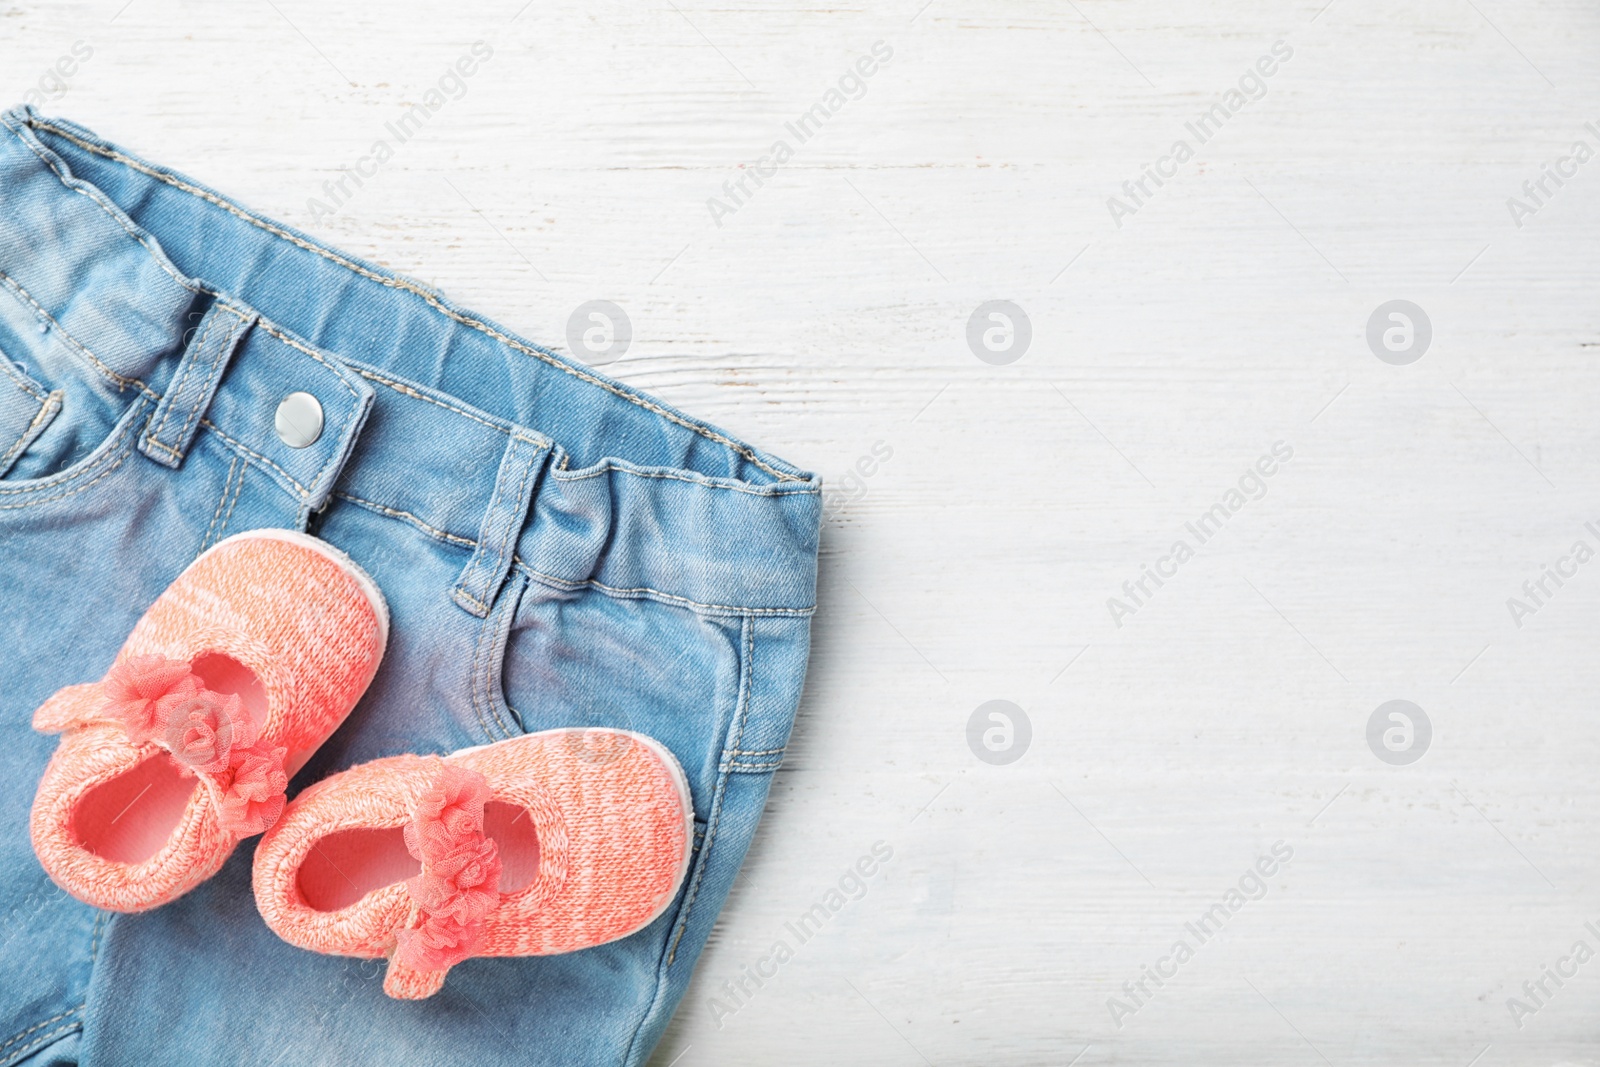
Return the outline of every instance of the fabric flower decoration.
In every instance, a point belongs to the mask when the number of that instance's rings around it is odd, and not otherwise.
[[[415,970],[445,970],[470,957],[475,934],[461,924],[450,921],[425,918],[419,927],[400,930],[397,934],[396,959]]]
[[[134,657],[114,666],[102,685],[107,699],[104,715],[123,724],[132,743],[158,742],[183,773],[200,777],[214,787],[221,829],[244,838],[264,831],[275,823],[285,807],[287,749],[265,747],[259,740],[259,730],[237,694],[221,694],[207,688],[188,663],[151,655]],[[442,797],[440,812],[446,815],[461,798]],[[480,829],[482,804],[477,807]]]
[[[219,777],[218,784],[222,791],[219,820],[223,829],[243,837],[263,832],[275,823],[283,811],[288,780],[283,763],[287,750],[283,748],[266,749],[258,744],[246,749],[234,748],[226,774]]]
[[[190,664],[156,655],[133,656],[113,665],[102,684],[108,701],[104,713],[123,724],[130,740],[137,745],[155,739],[163,733],[168,713],[175,704],[195,696],[201,689],[200,679],[192,674]]]
[[[441,764],[441,769],[432,786],[419,797],[413,812],[413,820],[404,828],[405,844],[415,858],[425,861],[448,854],[458,842],[483,831],[483,810],[491,794],[487,782],[477,773],[454,764]]]
[[[502,867],[497,844],[483,833],[483,813],[491,794],[487,781],[478,773],[458,765],[442,763],[433,784],[419,797],[403,833],[407,849],[421,864],[421,872],[405,884],[419,911],[419,924],[397,934],[396,959],[416,970],[445,970],[473,954],[483,922],[498,900],[498,885]]]
[[[228,769],[233,747],[247,748],[255,742],[253,723],[243,711],[240,699],[236,694],[225,697],[208,690],[202,690],[194,696],[175,704],[168,714],[165,736],[165,746],[176,761],[193,772],[215,774]]]
[[[498,897],[497,886],[501,866],[496,843],[480,835],[474,840],[463,841],[451,852],[428,863],[422,872],[407,883],[412,895],[423,909],[434,914],[447,914],[463,922],[481,921],[492,910]]]

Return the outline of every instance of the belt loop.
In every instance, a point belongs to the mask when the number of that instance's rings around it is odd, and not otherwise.
[[[476,546],[451,595],[457,604],[475,616],[486,617],[510,569],[517,540],[524,526],[535,490],[551,449],[550,442],[513,432],[499,468],[492,498],[485,515]]]
[[[210,404],[223,374],[240,340],[255,321],[255,315],[231,306],[220,298],[214,301],[193,334],[166,389],[138,443],[139,450],[153,460],[171,468],[179,467],[199,427],[201,418]]]

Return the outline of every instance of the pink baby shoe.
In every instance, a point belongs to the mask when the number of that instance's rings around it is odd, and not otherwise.
[[[421,999],[440,990],[451,967],[473,956],[555,955],[611,942],[644,928],[666,909],[682,883],[690,855],[693,812],[687,782],[675,758],[661,744],[637,734],[611,729],[558,729],[438,756],[403,755],[370,761],[312,785],[298,796],[256,850],[253,881],[258,907],[268,926],[289,943],[321,953],[390,959],[383,989],[395,999]]]
[[[45,870],[65,891],[95,907],[124,912],[146,911],[179,897],[218,872],[239,841],[266,830],[282,815],[287,781],[344,720],[374,677],[387,641],[386,603],[373,580],[344,554],[314,537],[289,531],[261,530],[229,537],[202,554],[160,596],[136,625],[102,681],[62,688],[34,713],[34,729],[63,735],[38,787],[31,815],[32,846]]]

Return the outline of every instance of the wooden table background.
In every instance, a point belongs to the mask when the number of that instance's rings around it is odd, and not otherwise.
[[[1597,303],[1600,162],[1560,163],[1576,140],[1600,151],[1600,12],[1591,3],[1472,0],[1159,3],[912,0],[861,7],[650,3],[384,3],[0,0],[0,67],[9,101],[37,92],[42,105],[359,254],[423,279],[537,339],[564,347],[569,315],[588,300],[614,300],[632,322],[632,346],[608,371],[845,485],[826,523],[813,661],[793,742],[745,870],[654,1064],[1444,1064],[1600,1063],[1600,963],[1569,956],[1576,941],[1600,951],[1596,700],[1600,562],[1587,563],[1520,621],[1506,603],[1581,540],[1600,550]],[[494,56],[330,218],[310,204],[479,39]],[[1421,761],[1392,767],[1368,749],[1368,716],[1395,698],[1423,707],[1434,733]],[[1392,366],[1368,348],[1368,316],[1394,298],[1420,305],[1433,329],[1421,360]],[[1031,345],[1006,366],[979,360],[967,340],[968,317],[989,300],[1014,301],[1031,323]],[[992,766],[968,748],[968,719],[997,698],[1024,708],[1033,736],[1021,760]],[[803,946],[786,929],[879,841],[893,857]],[[1185,531],[1279,441],[1293,454],[1205,545]],[[893,56],[803,145],[785,130],[880,42]],[[1292,54],[1203,146],[1185,129],[1278,43]],[[1186,930],[1280,841],[1292,854],[1205,944]],[[1182,137],[1198,151],[1118,225],[1106,203]],[[1182,537],[1197,551],[1118,626],[1106,604]],[[719,220],[706,204],[782,138],[795,155]],[[784,938],[794,956],[739,1001],[726,991]],[[1173,977],[1125,992],[1182,937],[1195,949]],[[1578,972],[1531,1002],[1523,989],[1549,966]],[[1528,199],[1546,163],[1576,174]]]

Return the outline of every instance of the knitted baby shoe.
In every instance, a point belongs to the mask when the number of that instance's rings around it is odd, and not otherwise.
[[[584,949],[624,937],[645,927],[664,911],[681,886],[691,849],[693,811],[686,778],[667,749],[642,735],[610,729],[557,729],[440,756],[403,755],[370,761],[317,783],[300,794],[256,849],[253,880],[258,908],[269,927],[291,944],[323,953],[390,960],[383,989],[395,999],[421,999],[440,990],[451,967],[470,957],[551,955]]]
[[[34,729],[64,735],[38,786],[31,817],[32,846],[45,870],[65,891],[95,907],[124,912],[148,910],[177,898],[216,873],[241,839],[265,831],[283,811],[287,780],[345,719],[376,673],[388,637],[387,607],[374,581],[349,558],[315,537],[282,530],[261,530],[229,537],[202,554],[162,593],[134,628],[103,680],[61,689],[34,713]]]

